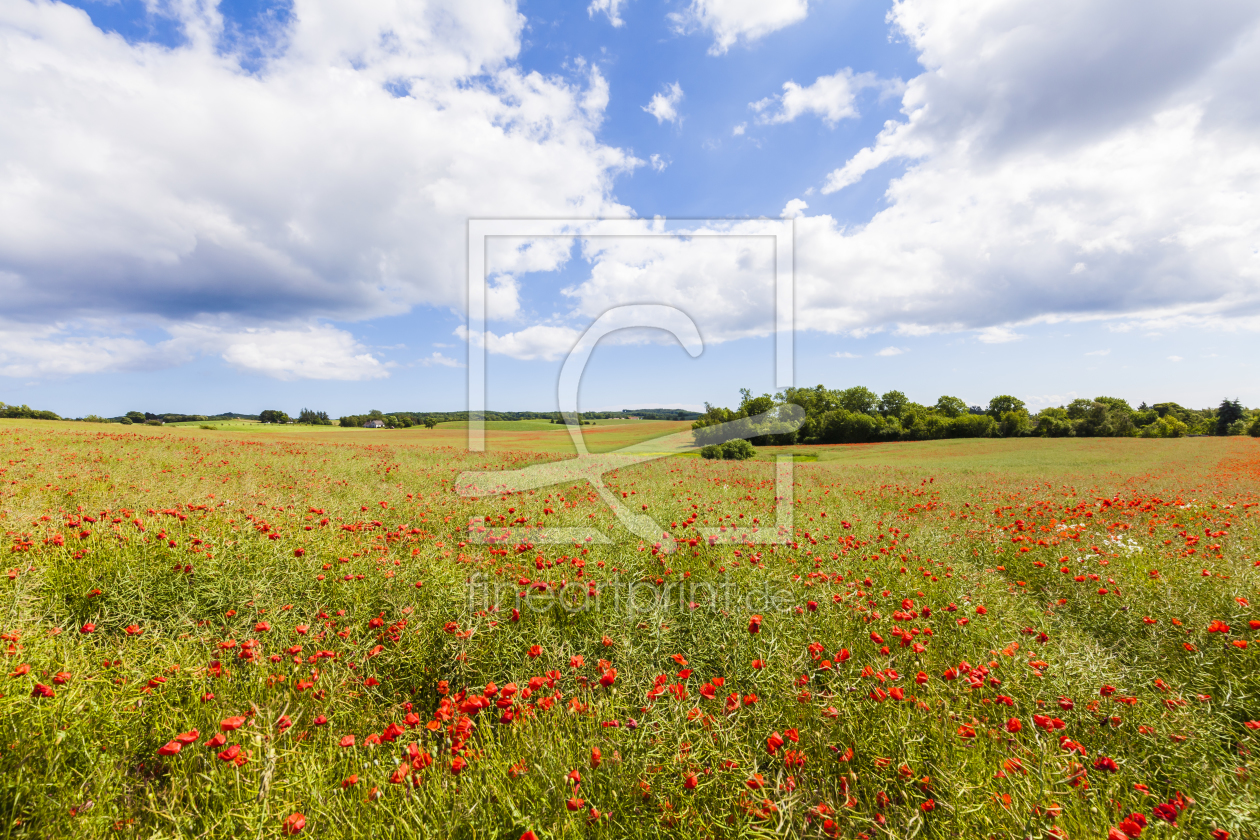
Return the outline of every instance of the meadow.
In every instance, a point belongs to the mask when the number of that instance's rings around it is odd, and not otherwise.
[[[520,468],[573,453],[563,430],[488,429],[489,452],[466,452],[463,429],[371,430],[129,427],[0,419],[0,516],[7,564],[0,580],[0,837],[558,838],[562,837],[1059,838],[1260,838],[1260,574],[1260,442],[1246,437],[1171,439],[986,439],[794,448],[793,529],[778,545],[707,540],[699,528],[767,527],[778,515],[771,449],[744,463],[673,456],[606,474],[605,483],[675,538],[673,551],[626,534],[591,486],[572,484],[506,496],[463,498],[453,490],[460,471]],[[686,427],[645,421],[584,428],[593,450],[606,451]],[[603,530],[610,543],[533,544],[530,532],[559,524]],[[471,518],[513,539],[478,543]]]

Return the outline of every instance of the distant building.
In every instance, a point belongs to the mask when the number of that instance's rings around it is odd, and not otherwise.
[[[374,419],[366,422],[363,425],[364,428],[384,428],[385,424],[383,421]]]

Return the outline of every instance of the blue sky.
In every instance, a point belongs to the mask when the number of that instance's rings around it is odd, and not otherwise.
[[[1038,407],[1101,394],[1205,407],[1228,397],[1260,405],[1255,363],[1260,316],[1260,109],[1247,81],[1260,71],[1260,8],[1230,1],[1192,12],[1176,2],[1001,0],[979,9],[961,0],[844,1],[643,0],[431,2],[368,7],[343,0],[48,3],[16,0],[0,10],[0,160],[0,399],[77,415],[143,411],[456,410],[465,405],[464,231],[467,218],[739,219],[722,246],[692,240],[639,250],[590,240],[567,249],[506,250],[494,265],[487,376],[490,408],[552,410],[562,354],[595,314],[616,303],[670,302],[692,315],[706,341],[696,360],[672,342],[624,340],[597,349],[583,380],[584,409],[735,403],[739,388],[774,390],[768,259],[755,238],[758,218],[796,217],[796,384],[901,390],[922,403],[950,393],[976,404],[1009,392]]]

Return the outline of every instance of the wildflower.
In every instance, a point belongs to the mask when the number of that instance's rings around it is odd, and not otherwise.
[[[761,615],[755,614],[750,617],[748,628],[750,634],[756,634],[760,632],[763,619]]]
[[[157,750],[158,754],[164,756],[170,756],[178,754],[182,750],[182,745],[177,741],[172,740]]]
[[[282,826],[283,833],[287,835],[295,835],[300,833],[305,827],[306,823],[306,819],[304,815],[300,813],[295,813],[288,816],[285,820]]]

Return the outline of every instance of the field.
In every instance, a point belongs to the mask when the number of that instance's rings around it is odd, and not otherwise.
[[[770,525],[776,518],[774,467],[765,451],[746,463],[673,456],[604,475],[607,485],[677,539],[674,552],[627,535],[591,486],[572,484],[509,496],[462,498],[452,489],[462,470],[516,469],[573,453],[563,430],[488,430],[489,453],[465,452],[463,430],[179,429],[0,420],[0,517],[8,566],[1,580],[0,837],[427,837],[1192,838],[1260,838],[1260,583],[1260,444],[1250,438],[974,440],[787,449],[818,459],[794,464],[794,525],[786,543],[742,545],[702,537],[698,528]],[[678,430],[686,425],[646,421],[584,429],[598,452]],[[594,528],[612,543],[532,544],[538,525]],[[468,528],[471,517],[514,539],[482,545]]]

